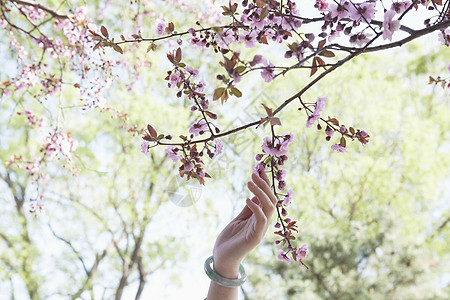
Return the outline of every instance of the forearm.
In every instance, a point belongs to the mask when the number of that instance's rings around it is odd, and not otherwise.
[[[213,281],[211,281],[207,297],[206,300],[238,300],[238,287],[224,287]],[[226,278],[231,279],[238,279],[238,272],[239,264],[235,265],[223,264],[219,261],[218,262],[214,262],[213,267],[214,272],[219,275]]]

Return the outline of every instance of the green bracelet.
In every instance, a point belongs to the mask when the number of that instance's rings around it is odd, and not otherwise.
[[[239,267],[239,272],[240,278],[236,279],[231,279],[225,278],[214,272],[212,268],[211,267],[211,262],[213,262],[213,256],[211,256],[205,260],[204,268],[205,272],[210,279],[220,285],[226,287],[237,287],[242,285],[246,280],[247,276],[244,268],[241,263]]]

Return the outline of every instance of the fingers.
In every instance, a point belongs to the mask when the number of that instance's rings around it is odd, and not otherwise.
[[[267,218],[264,212],[260,206],[256,203],[248,198],[246,200],[247,206],[253,213],[257,221],[255,227],[256,225],[255,231],[258,232],[265,232],[267,220]]]
[[[264,212],[267,217],[270,217],[273,212],[274,208],[274,204],[273,203],[264,191],[258,185],[251,181],[248,184],[248,186],[249,190],[257,197],[262,207],[263,212]]]
[[[254,182],[258,185],[258,187],[262,189],[264,192],[269,198],[273,204],[275,206],[278,200],[273,193],[270,186],[269,180],[267,176],[264,171],[263,175],[265,178],[265,179],[259,176],[255,173],[252,174],[252,178]]]
[[[270,181],[268,177],[266,172],[262,172],[261,176],[260,176],[270,187]]]

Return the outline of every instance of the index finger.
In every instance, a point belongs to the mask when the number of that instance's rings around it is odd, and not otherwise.
[[[268,185],[270,185],[270,181],[268,177],[266,172],[265,171],[259,176],[264,180],[265,180]]]

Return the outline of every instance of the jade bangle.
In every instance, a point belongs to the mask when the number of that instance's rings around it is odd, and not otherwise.
[[[213,256],[211,256],[205,260],[204,268],[205,272],[210,279],[220,285],[224,287],[237,287],[242,285],[246,280],[247,276],[244,268],[241,263],[239,267],[239,272],[240,278],[236,279],[231,279],[225,278],[214,272],[212,268],[211,267],[211,262],[213,262]]]

